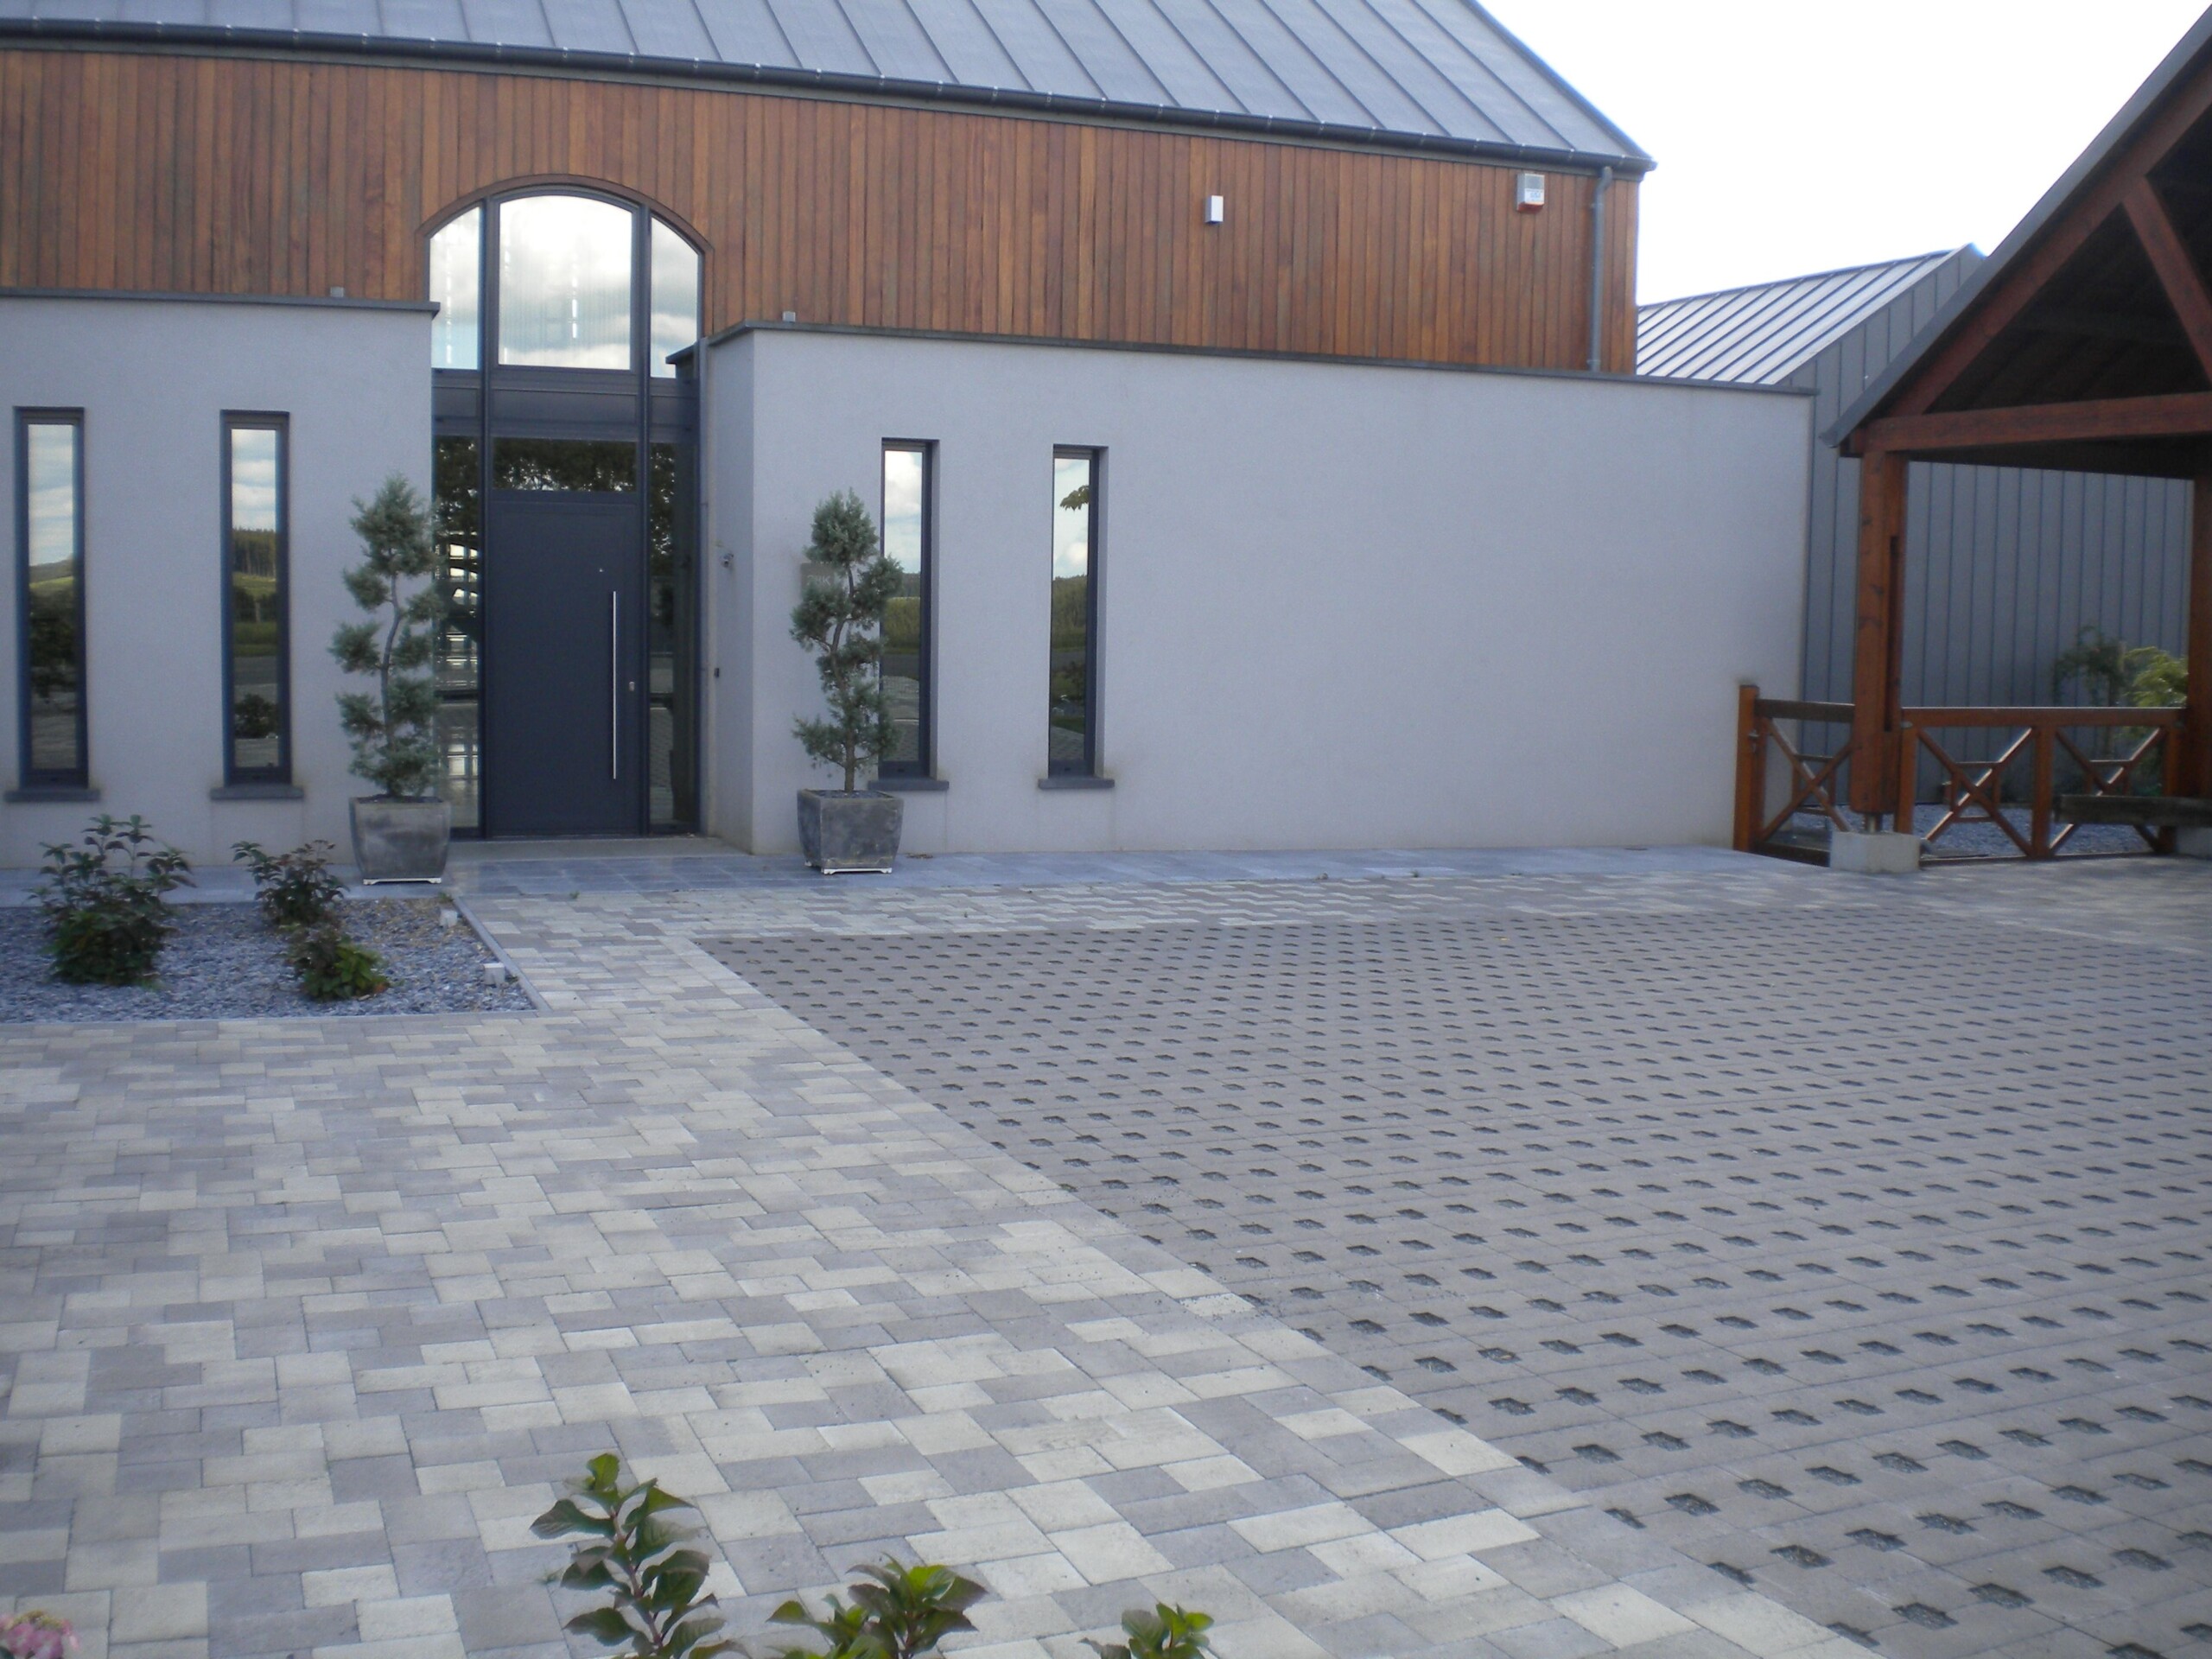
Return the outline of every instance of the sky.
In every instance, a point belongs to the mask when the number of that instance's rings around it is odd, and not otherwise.
[[[1647,302],[1973,244],[1989,252],[2085,148],[2204,10],[2200,0],[1484,0],[1492,12],[1659,162],[1641,188],[1639,299]]]

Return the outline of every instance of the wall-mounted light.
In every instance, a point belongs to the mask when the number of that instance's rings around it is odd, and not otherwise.
[[[1210,226],[1217,226],[1224,223],[1225,208],[1224,197],[1219,194],[1211,194],[1205,200],[1205,223]]]
[[[1544,174],[1535,172],[1522,172],[1516,175],[1514,207],[1517,212],[1535,212],[1542,210],[1546,202],[1546,181]]]

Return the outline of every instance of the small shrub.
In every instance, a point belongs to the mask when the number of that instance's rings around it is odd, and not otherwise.
[[[556,1580],[565,1589],[609,1592],[610,1603],[572,1617],[565,1628],[625,1651],[630,1659],[702,1659],[739,1651],[736,1643],[717,1637],[724,1620],[713,1611],[716,1598],[702,1592],[709,1565],[704,1554],[687,1545],[696,1531],[666,1518],[671,1511],[695,1507],[649,1480],[628,1484],[618,1455],[609,1452],[590,1460],[586,1476],[569,1484],[570,1491],[534,1522],[533,1532],[545,1539],[582,1534],[588,1541],[572,1547],[572,1560]]]
[[[430,512],[404,478],[394,474],[369,504],[356,501],[353,528],[363,543],[363,561],[343,575],[348,593],[371,620],[341,625],[333,639],[332,652],[343,671],[374,677],[375,690],[340,693],[340,723],[354,749],[352,771],[374,785],[380,798],[426,798],[435,793],[442,762],[435,727],[440,699],[432,670],[439,630],[448,606],[435,579],[439,567]]]
[[[285,956],[296,974],[303,994],[311,1001],[324,1001],[351,1000],[377,995],[390,987],[382,958],[374,951],[348,938],[334,918],[321,925],[292,929]]]
[[[344,894],[342,884],[330,873],[329,865],[335,847],[325,841],[314,841],[282,855],[270,855],[255,842],[243,842],[233,844],[233,859],[248,865],[255,882],[258,906],[268,924],[279,928],[318,926],[331,919]]]
[[[966,1611],[988,1593],[982,1586],[939,1565],[904,1565],[893,1557],[880,1565],[859,1568],[862,1579],[850,1586],[851,1605],[830,1597],[827,1613],[816,1618],[796,1599],[785,1602],[770,1616],[773,1622],[807,1627],[829,1643],[826,1650],[795,1647],[780,1650],[775,1659],[918,1659],[936,1652],[945,1636],[976,1629]]]
[[[2184,660],[2155,646],[2141,646],[2127,652],[2125,660],[2128,678],[2124,700],[2132,706],[2151,708],[2181,706],[2187,701],[2187,671]]]
[[[138,814],[122,821],[105,813],[96,817],[76,846],[47,843],[41,880],[35,892],[48,925],[49,950],[58,978],[77,983],[138,984],[150,978],[162,945],[174,929],[161,895],[181,885],[190,885],[188,861],[175,848],[150,844],[151,832]]]
[[[33,1611],[0,1618],[0,1654],[13,1659],[63,1659],[64,1655],[77,1649],[79,1643],[70,1622],[43,1611]]]
[[[1206,1614],[1160,1602],[1152,1610],[1133,1609],[1124,1613],[1121,1623],[1128,1640],[1123,1643],[1102,1644],[1094,1641],[1087,1643],[1104,1659],[1211,1659],[1212,1650],[1205,1634],[1214,1621]]]
[[[805,582],[801,601],[791,614],[791,638],[815,652],[820,682],[832,716],[826,720],[798,718],[792,728],[805,753],[817,762],[842,771],[845,792],[856,789],[861,770],[893,751],[898,734],[880,673],[886,613],[903,578],[897,564],[882,555],[872,517],[857,495],[844,490],[824,499],[817,508],[805,559],[823,567],[825,575]]]

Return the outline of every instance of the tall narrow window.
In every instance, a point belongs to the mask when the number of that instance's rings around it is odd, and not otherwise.
[[[649,827],[657,831],[688,830],[697,823],[696,735],[697,640],[694,453],[690,446],[656,442],[650,448],[648,467],[648,587],[647,615]]]
[[[655,218],[651,224],[650,245],[652,304],[650,372],[654,377],[674,378],[676,370],[667,355],[696,343],[699,332],[701,257],[698,251],[670,226]]]
[[[932,447],[927,443],[895,442],[884,444],[881,507],[883,553],[901,572],[900,588],[890,602],[885,625],[882,675],[897,734],[895,747],[878,763],[880,776],[929,777],[932,763],[931,735],[931,589]]]
[[[1101,451],[1061,448],[1054,452],[1051,604],[1048,773],[1059,776],[1090,776],[1096,771],[1097,730],[1096,612]]]
[[[83,439],[81,411],[19,411],[16,429],[21,684],[19,688],[21,782],[26,786],[83,787],[87,782],[87,734],[85,690]]]
[[[228,416],[224,422],[226,673],[227,719],[226,779],[230,784],[289,783],[289,610],[284,418],[267,416]]]
[[[474,832],[481,827],[481,732],[480,705],[482,626],[481,446],[473,436],[440,436],[435,440],[435,518],[441,582],[448,605],[437,647],[435,672],[439,694],[438,733],[443,763],[442,794],[450,805],[454,830]]]
[[[440,307],[432,324],[433,365],[435,369],[473,371],[480,366],[482,207],[463,213],[439,230],[430,240],[428,297]]]
[[[633,219],[632,210],[597,198],[548,194],[511,200],[499,207],[499,284],[498,301],[499,361],[503,365],[623,371],[632,369],[631,312]]]

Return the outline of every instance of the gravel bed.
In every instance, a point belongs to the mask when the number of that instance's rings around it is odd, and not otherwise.
[[[1931,861],[2023,857],[2017,845],[1996,825],[1982,821],[1955,823],[1927,851]],[[2126,825],[2086,823],[2077,826],[2059,851],[2058,857],[2146,855],[2152,851],[2134,829]],[[1795,813],[1779,836],[1824,852],[1829,829],[1825,818],[1815,813]],[[1923,803],[1915,809],[1915,829],[1924,836],[1942,819],[1943,808]],[[2031,817],[2027,808],[2006,805],[2005,814],[2024,837],[2031,832]]]
[[[176,929],[162,954],[157,983],[143,987],[73,985],[53,978],[41,912],[27,906],[0,909],[0,1022],[59,1022],[386,1014],[524,1010],[532,1006],[518,983],[486,984],[483,967],[495,959],[468,925],[440,900],[378,899],[348,902],[346,915],[351,934],[382,955],[391,986],[378,996],[318,1003],[304,998],[283,957],[281,939],[248,904],[198,904],[172,906]]]

